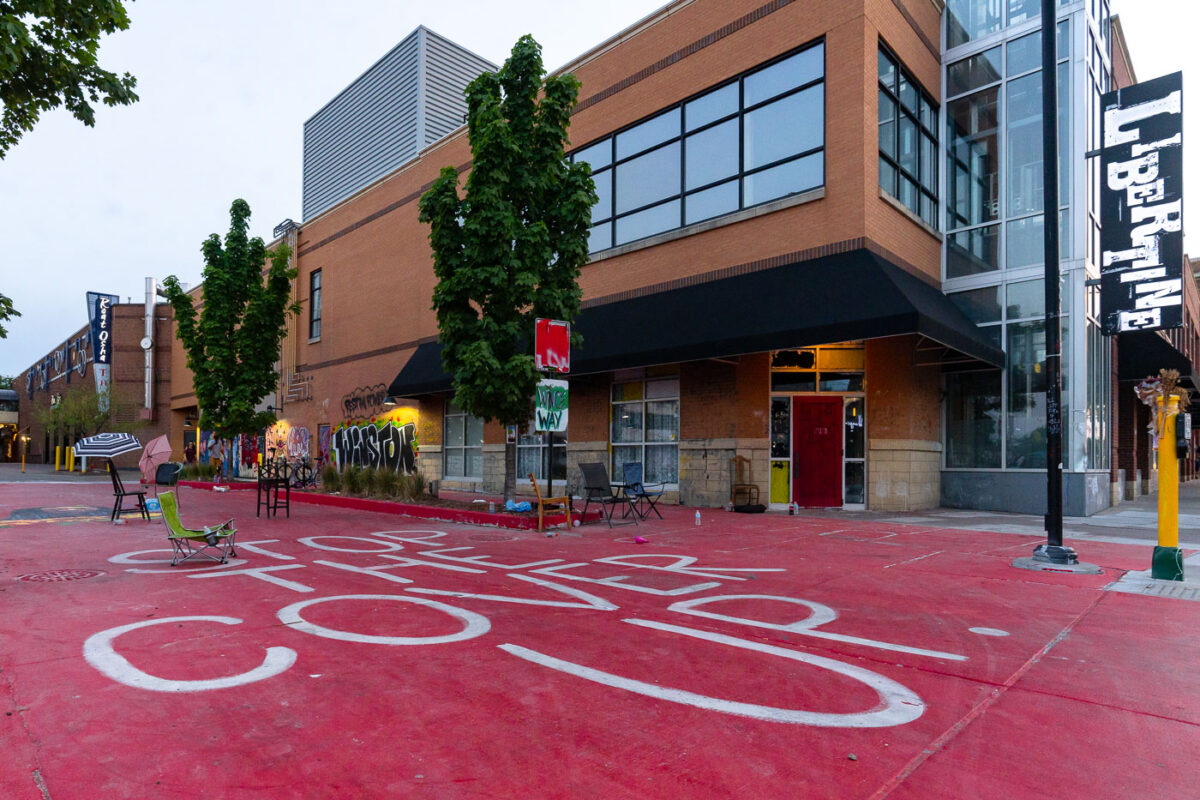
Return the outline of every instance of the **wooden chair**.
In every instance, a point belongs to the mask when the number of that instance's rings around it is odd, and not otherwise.
[[[730,459],[729,463],[731,484],[730,495],[730,501],[733,506],[759,504],[759,487],[752,482],[751,471],[751,460],[744,456],[739,455]],[[744,496],[745,502],[740,504],[738,500],[739,496]]]
[[[538,513],[538,532],[541,533],[544,529],[543,518],[544,520],[544,509],[549,505],[562,504],[566,511],[566,527],[571,528],[571,505],[572,501],[570,495],[543,498],[541,494],[539,485],[533,473],[529,472],[529,477],[534,489]]]

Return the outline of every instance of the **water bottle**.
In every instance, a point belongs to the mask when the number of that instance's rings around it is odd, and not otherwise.
[[[701,524],[701,513],[698,509],[695,513],[695,524],[698,528]]]
[[[795,513],[795,503],[790,501],[789,506],[789,515],[794,515]]]

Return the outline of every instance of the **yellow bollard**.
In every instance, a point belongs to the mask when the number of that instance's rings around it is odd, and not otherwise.
[[[22,473],[25,473],[25,455],[22,451],[21,460],[21,469]]]
[[[1182,556],[1178,548],[1178,525],[1179,463],[1176,448],[1176,428],[1178,417],[1179,396],[1173,394],[1165,398],[1157,398],[1159,436],[1158,441],[1158,542],[1152,557],[1151,578],[1171,580],[1183,580]]]
[[[68,446],[66,450],[66,471],[70,472],[74,472],[74,447]]]
[[[60,471],[60,466],[62,454],[62,446],[56,445],[55,448],[55,471]]]

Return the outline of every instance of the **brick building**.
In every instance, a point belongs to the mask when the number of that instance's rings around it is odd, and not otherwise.
[[[602,461],[615,476],[625,462],[638,462],[681,503],[716,506],[728,499],[731,457],[745,456],[764,503],[899,510],[945,506],[1030,511],[1045,503],[1045,426],[1040,101],[1040,3],[985,0],[677,0],[565,65],[583,84],[571,125],[571,157],[590,163],[601,200],[594,209],[590,261],[582,270],[584,347],[572,355],[569,431],[550,454],[541,436],[518,434],[518,473],[578,482],[580,461]],[[430,299],[435,282],[426,226],[418,222],[417,201],[443,167],[471,168],[458,90],[488,63],[422,27],[305,124],[305,220],[281,225],[278,236],[293,246],[302,316],[293,321],[280,358],[279,422],[263,445],[290,454],[416,469],[448,486],[495,492],[501,485],[506,431],[455,408],[441,363]],[[1154,469],[1131,384],[1158,365],[1178,367],[1190,381],[1200,327],[1194,281],[1188,280],[1186,328],[1170,333],[1104,338],[1097,324],[1098,163],[1084,156],[1098,145],[1099,95],[1135,80],[1123,37],[1104,0],[1060,2],[1058,14],[1064,390],[1064,505],[1067,514],[1086,515],[1150,488]],[[196,411],[180,346],[170,352],[171,435],[178,440]],[[251,444],[237,462],[251,466]]]

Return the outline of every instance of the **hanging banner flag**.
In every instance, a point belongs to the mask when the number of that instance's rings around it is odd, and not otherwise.
[[[568,382],[563,380],[545,379],[539,382],[536,393],[534,414],[535,418],[535,432],[566,432],[568,423]]]
[[[1178,72],[1102,95],[1100,190],[1101,218],[1101,314],[1103,334],[1111,335],[1129,331],[1175,328],[1183,325],[1182,140],[1182,73]]]
[[[100,411],[108,411],[108,392],[111,380],[111,371],[113,340],[113,306],[119,302],[119,296],[87,291],[87,300],[92,342],[94,378],[97,392],[100,396]]]

